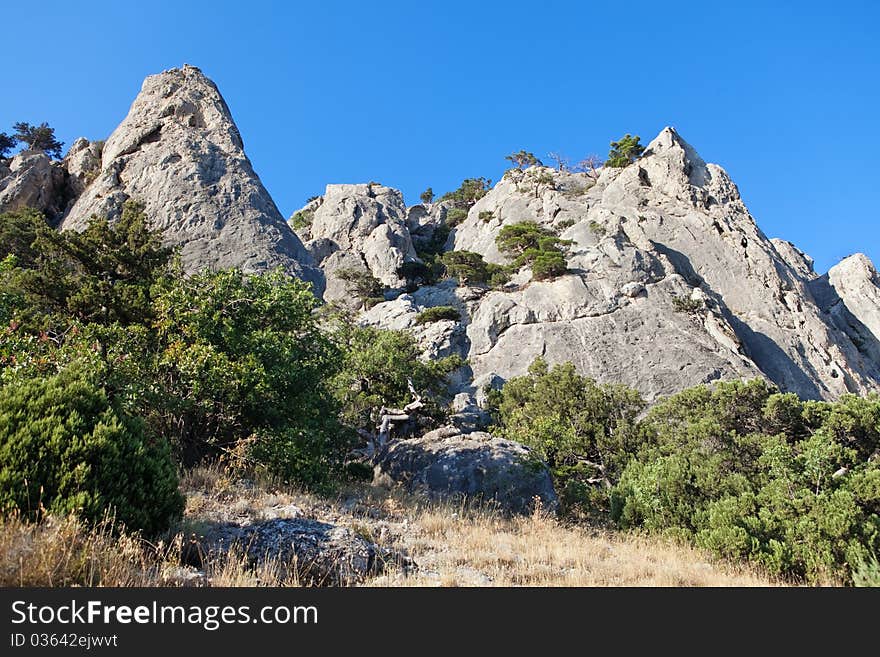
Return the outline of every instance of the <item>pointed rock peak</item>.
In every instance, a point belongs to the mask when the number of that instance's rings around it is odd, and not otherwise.
[[[673,156],[682,160],[682,162],[690,163],[692,167],[705,167],[706,163],[689,143],[685,141],[673,127],[667,126],[650,142],[645,151],[644,157],[656,156],[667,157]]]
[[[323,278],[297,236],[285,222],[244,152],[243,144],[228,107],[217,88],[198,68],[188,65],[147,77],[126,118],[107,140],[102,153],[100,169],[62,221],[62,229],[83,230],[92,215],[116,219],[128,198],[142,203],[153,227],[162,230],[166,243],[180,247],[183,266],[188,271],[234,267],[250,271],[261,271],[280,266],[290,273],[312,282],[318,295],[323,291]]]
[[[858,279],[869,281],[875,285],[880,286],[880,277],[872,261],[868,256],[862,253],[856,253],[843,259],[829,270],[829,276],[833,279],[847,279],[851,280]]]
[[[147,77],[126,118],[104,145],[103,160],[105,165],[121,155],[131,153],[145,143],[158,140],[163,130],[170,129],[197,130],[211,133],[212,142],[227,151],[243,150],[243,144],[228,107],[215,84],[196,67],[185,64],[182,68],[168,70]]]

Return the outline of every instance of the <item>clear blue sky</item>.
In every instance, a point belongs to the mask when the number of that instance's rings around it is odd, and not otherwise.
[[[37,7],[15,2],[4,6],[4,58],[0,129],[8,131],[14,121],[49,122],[68,146],[76,137],[105,138],[122,119],[146,75],[186,63],[198,66],[219,85],[239,126],[250,158],[285,217],[330,182],[379,182],[402,189],[409,203],[429,184],[438,193],[454,188],[463,177],[484,176],[497,179],[505,168],[504,154],[524,148],[541,156],[554,149],[574,157],[607,152],[609,140],[631,131],[648,141],[670,123],[708,160],[722,164],[734,178],[758,223],[768,235],[788,238],[814,257],[820,273],[851,252],[863,251],[880,266],[880,234],[877,198],[880,187],[880,37],[880,4],[872,0],[693,2],[556,1],[420,2],[225,2],[221,1],[83,2],[42,1]]]

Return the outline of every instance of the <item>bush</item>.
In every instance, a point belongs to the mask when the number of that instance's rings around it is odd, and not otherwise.
[[[691,314],[696,313],[704,309],[704,305],[702,301],[685,296],[676,296],[672,298],[672,305],[675,312]]]
[[[422,360],[420,350],[414,338],[406,333],[356,325],[341,320],[332,335],[343,357],[341,368],[329,384],[341,408],[340,416],[345,425],[355,429],[371,430],[375,428],[379,409],[383,407],[401,408],[413,400],[409,386],[410,382],[417,392],[425,398],[425,416],[440,419],[444,414],[443,407],[434,401],[445,394],[448,374],[465,364],[460,357],[454,356],[426,362]]]
[[[429,204],[433,201],[434,197],[434,193],[431,187],[428,187],[425,191],[420,194],[420,200],[425,204]]]
[[[554,278],[563,274],[568,270],[563,249],[574,242],[567,240],[562,240],[555,232],[532,221],[525,221],[503,227],[496,238],[496,244],[500,251],[514,257],[512,265],[517,268],[527,265],[531,266],[535,280],[545,280]]]
[[[444,320],[459,321],[461,318],[460,312],[455,308],[450,306],[438,306],[428,308],[419,313],[416,318],[416,324],[423,324]]]
[[[331,272],[334,276],[346,283],[346,287],[348,292],[363,301],[369,298],[381,297],[383,293],[384,288],[380,281],[370,272],[365,270],[350,268],[341,268]]]
[[[530,366],[528,375],[510,379],[493,399],[498,425],[493,431],[507,438],[533,447],[550,466],[565,509],[595,512],[609,509],[608,490],[630,459],[635,455],[643,439],[638,430],[636,421],[645,404],[637,392],[623,386],[598,385],[591,379],[578,375],[571,363],[550,367],[539,358]]]
[[[449,228],[453,228],[462,223],[468,217],[468,212],[461,208],[456,207],[449,210],[446,215],[446,224]]]
[[[640,527],[685,538],[724,557],[751,560],[780,575],[801,577],[816,584],[831,579],[851,581],[854,565],[865,563],[880,547],[880,463],[862,457],[877,441],[876,413],[880,411],[880,395],[861,399],[847,396],[838,403],[802,402],[792,395],[780,395],[768,383],[759,381],[719,383],[711,389],[703,386],[688,390],[659,403],[646,417],[642,428],[654,437],[626,467],[612,494],[612,515],[623,527]],[[843,434],[837,434],[842,417],[854,421]]]
[[[589,228],[592,233],[598,237],[602,237],[606,234],[606,230],[604,226],[595,220],[591,220],[589,223]]]
[[[480,254],[468,251],[449,251],[442,256],[442,261],[449,276],[458,280],[461,285],[482,285],[489,284],[493,286],[501,286],[510,279],[505,267],[492,263],[487,263]]]
[[[621,168],[627,166],[636,160],[643,154],[645,147],[641,145],[639,136],[634,137],[627,133],[625,136],[618,141],[612,141],[610,151],[605,166]]]
[[[294,230],[301,230],[310,226],[314,219],[314,211],[310,210],[301,210],[294,213],[291,217],[290,221],[291,225]]]
[[[489,222],[495,218],[493,211],[482,211],[478,214],[478,218],[485,223]]]
[[[0,507],[4,513],[17,511],[31,518],[37,517],[44,511],[61,514],[73,512],[93,522],[100,522],[107,512],[112,514],[130,530],[142,530],[150,534],[164,530],[184,510],[175,470],[166,441],[147,436],[142,423],[115,409],[104,391],[83,371],[71,369],[45,379],[21,380],[0,387]]]
[[[487,194],[492,181],[481,177],[479,178],[469,178],[464,180],[458,189],[443,195],[439,201],[451,201],[455,207],[462,209],[468,209],[478,200]]]

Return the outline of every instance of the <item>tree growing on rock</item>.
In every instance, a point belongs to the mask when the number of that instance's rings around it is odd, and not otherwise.
[[[604,165],[603,161],[597,154],[590,154],[578,162],[574,167],[574,171],[586,173],[594,178],[598,177],[598,169]]]
[[[0,132],[0,157],[6,157],[9,152],[15,147],[16,143],[15,138],[11,136],[4,132]]]
[[[618,141],[612,141],[606,165],[612,167],[620,168],[628,166],[642,155],[645,149],[640,143],[640,137],[637,135],[633,137],[628,133]]]
[[[533,153],[521,150],[505,157],[505,159],[511,161],[517,168],[522,169],[532,166],[542,165],[542,163]]]
[[[17,141],[25,143],[30,150],[43,152],[51,157],[60,158],[63,142],[56,140],[54,129],[44,122],[38,126],[34,126],[26,122],[17,122],[13,127],[16,132],[14,137]]]
[[[420,195],[420,199],[424,204],[428,204],[432,202],[434,198],[433,188],[429,187]]]
[[[458,189],[443,195],[440,199],[442,201],[450,201],[457,207],[463,209],[468,209],[481,198],[487,194],[492,182],[490,179],[481,177],[477,178],[466,178]]]
[[[571,240],[562,240],[555,232],[532,221],[525,221],[503,227],[496,238],[496,244],[499,250],[514,258],[512,265],[515,269],[529,264],[535,280],[545,280],[554,278],[563,274],[567,271],[564,248],[572,244]]]
[[[561,153],[555,152],[548,153],[548,157],[556,163],[557,170],[561,172],[569,170],[570,166],[570,159]]]

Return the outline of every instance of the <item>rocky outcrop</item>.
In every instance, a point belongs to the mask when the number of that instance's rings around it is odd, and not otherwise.
[[[649,144],[644,156],[626,169],[603,168],[597,177],[537,167],[510,172],[470,209],[467,218],[452,230],[446,248],[479,252],[488,262],[507,263],[495,242],[503,226],[530,220],[554,230],[572,242],[567,255],[568,273],[552,281],[535,282],[526,267],[501,289],[432,287],[377,305],[361,316],[364,323],[412,330],[428,354],[457,353],[468,359],[469,368],[460,376],[455,392],[468,392],[476,402],[480,381],[522,375],[538,355],[552,363],[572,361],[580,372],[603,382],[629,384],[651,399],[711,380],[762,376],[803,397],[833,399],[847,392],[862,393],[880,388],[880,361],[871,345],[876,337],[874,283],[867,264],[838,269],[836,287],[826,281],[830,294],[851,299],[847,316],[830,312],[834,300],[825,299],[811,259],[787,241],[767,239],[752,219],[733,182],[719,166],[707,163],[670,127]],[[462,320],[427,332],[413,321],[419,312],[432,304],[462,307]],[[427,214],[417,205],[410,213],[421,221]]]
[[[357,584],[369,576],[381,573],[386,563],[394,559],[393,554],[374,543],[358,536],[351,529],[308,518],[279,518],[243,525],[229,523],[208,527],[203,535],[199,537],[192,551],[195,558],[206,559],[235,550],[247,555],[251,563],[276,562],[281,568],[293,569],[301,585],[324,586],[343,586]]]
[[[60,162],[53,162],[45,153],[34,151],[23,151],[9,160],[7,165],[0,165],[0,213],[25,208],[39,209],[52,222],[64,211],[70,197],[67,182],[67,172]]]
[[[518,443],[497,438],[483,432],[463,433],[455,427],[445,427],[428,433],[419,438],[394,441],[377,457],[375,483],[392,482],[401,484],[411,492],[424,494],[435,500],[464,499],[491,504],[508,513],[527,513],[534,509],[536,497],[545,509],[555,509],[557,501],[550,474],[546,466],[526,447]]]
[[[68,185],[72,198],[78,197],[97,177],[101,170],[103,142],[91,142],[84,138],[78,138],[71,146],[63,162],[68,175]]]
[[[241,138],[227,106],[214,84],[195,67],[187,66],[148,77],[125,119],[104,144],[99,172],[64,218],[62,228],[81,230],[92,215],[118,217],[127,198],[142,202],[154,227],[162,231],[168,244],[180,246],[183,265],[189,271],[210,268],[240,267],[251,272],[280,266],[290,273],[312,282],[319,294],[323,288],[323,278],[294,232],[289,228],[246,157]]]
[[[312,201],[290,218],[291,224],[298,232],[316,263],[320,265],[326,278],[325,300],[340,302],[352,301],[352,295],[346,281],[338,276],[342,270],[354,270],[374,277],[386,288],[402,288],[407,282],[397,271],[406,262],[413,262],[417,260],[407,223],[407,210],[400,191],[374,183],[367,184],[328,185],[324,195]]]

